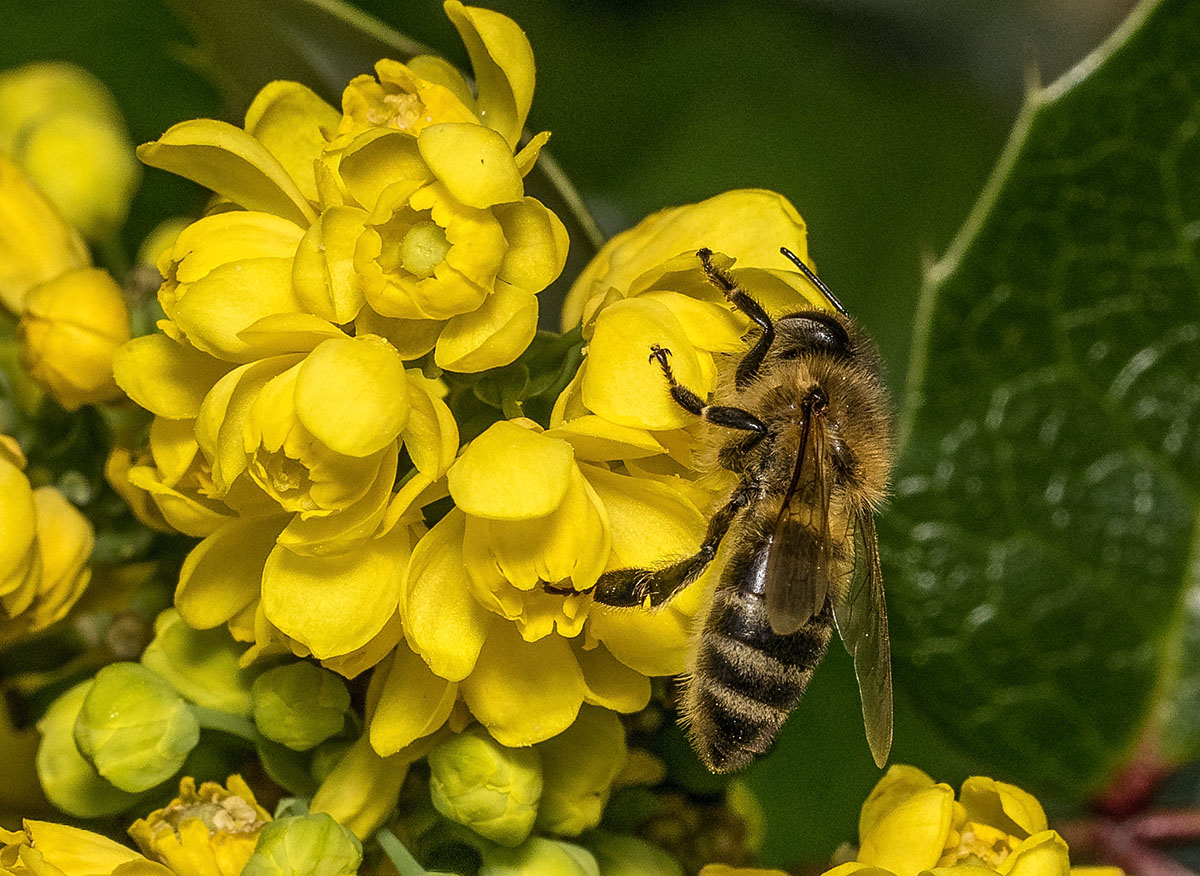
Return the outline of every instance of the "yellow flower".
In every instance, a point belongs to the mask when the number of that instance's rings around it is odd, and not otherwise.
[[[71,225],[93,240],[109,237],[120,228],[141,175],[120,110],[104,84],[84,70],[68,63],[33,63],[0,74],[0,151],[9,154],[59,209]]]
[[[55,278],[68,271],[90,265],[90,255],[80,235],[65,222],[58,210],[35,188],[17,165],[0,150],[0,304],[17,315],[23,311],[28,291],[38,284]]]
[[[94,268],[78,268],[34,287],[28,293],[18,327],[22,364],[37,383],[65,408],[72,411],[83,405],[111,400],[121,395],[113,377],[113,356],[116,349],[130,339],[129,315],[122,291],[107,271]]]
[[[23,472],[24,460],[15,441],[8,436],[0,435],[0,549],[0,644],[10,642],[27,633],[45,629],[65,616],[86,588],[91,574],[87,564],[95,539],[91,523],[53,487],[32,488]]]
[[[708,494],[676,483],[616,472],[597,460],[613,452],[646,453],[621,442],[623,432],[539,432],[528,420],[496,423],[469,445],[449,472],[449,492],[457,505],[415,547],[400,605],[407,645],[398,648],[384,679],[381,704],[371,721],[371,743],[382,753],[395,752],[444,723],[456,698],[503,745],[522,746],[544,741],[570,727],[584,702],[627,713],[644,707],[650,692],[647,676],[674,674],[683,671],[691,617],[697,609],[703,584],[694,585],[659,612],[636,612],[595,605],[587,591],[605,569],[654,564],[695,551],[704,530],[704,517],[694,501],[708,502]]]
[[[1003,876],[1068,876],[1070,869],[1067,845],[1055,831],[1049,830],[1043,809],[1033,796],[1013,785],[983,777],[973,777],[964,782],[957,801],[951,787],[936,783],[918,768],[894,764],[876,786],[862,808],[859,825],[860,847],[855,860],[828,870],[825,876],[847,876],[852,873],[910,876],[931,872],[937,876],[958,868],[974,874],[994,873]]]
[[[560,836],[576,836],[598,825],[616,778],[625,765],[628,756],[624,728],[616,714],[606,709],[584,705],[574,723],[564,732],[537,745],[536,749],[541,758],[544,785],[536,823],[540,830]]]
[[[160,861],[178,876],[238,876],[253,852],[264,825],[271,821],[271,816],[256,800],[252,791],[239,775],[231,775],[224,786],[214,782],[203,782],[197,791],[195,780],[188,776],[180,780],[178,797],[166,806],[135,822],[129,829],[129,834],[147,856]]]
[[[132,876],[172,876],[171,870],[105,837],[79,828],[49,822],[25,820],[22,831],[0,830],[0,874],[7,876]]]
[[[302,313],[314,328],[321,320],[386,336],[408,361],[434,349],[439,367],[471,373],[512,362],[530,342],[537,326],[537,293],[562,272],[568,241],[562,222],[534,198],[525,197],[523,181],[547,136],[541,135],[513,156],[533,94],[533,57],[523,33],[506,17],[451,1],[445,6],[471,53],[480,91],[475,99],[461,75],[436,58],[417,58],[409,66],[381,60],[376,77],[358,77],[345,89],[342,116],[298,83],[276,82],[263,89],[248,110],[244,129],[205,119],[181,123],[138,151],[143,160],[207,185],[242,209],[206,217],[184,233],[160,267],[167,280],[159,297],[176,330],[199,349],[230,361],[249,362],[263,355],[256,342],[278,339],[279,322],[271,324],[272,338],[263,339],[263,318]]]

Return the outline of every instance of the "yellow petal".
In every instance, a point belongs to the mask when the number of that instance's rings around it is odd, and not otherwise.
[[[230,364],[208,355],[187,344],[178,343],[161,334],[152,334],[131,340],[116,351],[113,358],[114,375],[118,384],[134,402],[159,416],[175,419],[188,419],[198,416],[202,400],[215,383],[231,368]]]
[[[655,568],[675,558],[693,554],[703,536],[705,521],[701,513],[683,494],[659,482],[615,474],[587,465],[584,474],[602,500],[610,522],[613,549],[609,568]],[[705,583],[702,578],[677,595],[667,606],[655,612],[622,610],[593,605],[588,626],[592,636],[604,642],[615,657],[628,666],[647,675],[673,675],[685,669],[692,615],[698,610]]]
[[[583,675],[566,640],[552,635],[535,642],[525,642],[512,624],[500,622],[493,625],[473,671],[460,685],[462,696],[472,713],[502,745],[517,747],[540,742],[566,730],[574,720],[587,693]]]
[[[136,154],[144,163],[190,179],[247,209],[272,213],[306,226],[316,217],[313,209],[280,162],[258,141],[248,133],[227,123],[209,119],[197,119],[179,123],[168,129],[157,141],[139,146]]]
[[[678,429],[696,420],[670,396],[668,383],[658,362],[650,357],[652,347],[657,345],[670,351],[669,361],[677,381],[703,399],[714,387],[705,377],[700,356],[688,339],[683,327],[667,307],[659,302],[631,299],[615,302],[600,312],[588,350],[582,386],[583,403],[594,413],[621,425],[652,430]]]
[[[649,300],[661,302],[673,313],[683,327],[688,339],[695,347],[712,352],[738,352],[747,348],[743,338],[749,322],[728,307],[671,291],[656,291],[639,295],[637,300]]]
[[[1071,871],[1067,845],[1055,831],[1043,830],[1023,840],[999,865],[997,872],[1003,876],[1067,876]]]
[[[229,263],[216,268],[188,287],[187,292],[176,304],[174,314],[176,322],[194,346],[219,358],[234,362],[245,362],[257,358],[256,352],[238,334],[261,319],[272,315],[299,312],[302,306],[295,296],[291,281],[292,259],[264,258]]]
[[[336,206],[325,209],[304,235],[295,254],[293,282],[297,298],[308,311],[337,324],[347,324],[356,317],[365,302],[365,295],[360,277],[354,266],[354,255],[357,242],[365,229],[366,211],[355,207]]]
[[[438,85],[450,91],[464,107],[471,108],[475,106],[475,97],[468,82],[460,71],[446,60],[434,55],[419,55],[410,59],[406,66],[413,74],[429,83]]]
[[[442,182],[453,197],[468,206],[484,209],[497,205],[519,201],[523,195],[523,182],[509,145],[502,136],[492,129],[469,123],[442,123],[424,128],[418,136],[417,143],[420,154],[434,175]]]
[[[6,457],[0,456],[0,531],[5,535],[0,540],[0,580],[4,580],[23,568],[30,561],[37,529],[37,520],[32,488],[28,479],[21,469]]]
[[[280,313],[263,317],[238,333],[239,340],[243,341],[257,358],[299,352],[306,353],[312,350],[325,340],[346,338],[346,334],[323,318],[306,313]]]
[[[355,678],[364,671],[375,666],[385,659],[403,641],[403,631],[399,614],[390,617],[382,630],[365,645],[347,654],[321,660],[321,665],[347,678]]]
[[[315,201],[317,197],[313,166],[327,142],[324,131],[336,131],[342,115],[303,84],[279,79],[264,86],[255,97],[245,115],[245,130],[262,144],[280,162],[307,200]]]
[[[527,38],[514,21],[499,13],[484,9],[465,6],[457,0],[447,0],[445,10],[458,31],[470,56],[479,94],[478,102],[479,114],[484,123],[499,132],[511,146],[515,147],[520,137],[532,100],[535,76],[534,57]]]
[[[915,794],[933,787],[935,783],[932,778],[918,768],[903,764],[892,764],[875,786],[864,803],[860,815],[858,829],[860,839],[872,831],[877,823],[892,809]]]
[[[284,521],[277,517],[249,521],[235,520],[208,536],[189,553],[182,566],[175,595],[175,605],[183,618],[190,626],[200,629],[213,628],[229,620],[259,596],[264,564]]]
[[[120,865],[139,861],[149,863],[143,856],[129,848],[93,832],[61,824],[27,819],[23,823],[31,844],[43,852],[47,864],[67,874],[108,874]]]
[[[652,456],[666,452],[666,448],[646,430],[618,425],[597,415],[585,415],[565,422],[545,433],[549,436],[563,439],[570,443],[574,450],[577,459],[585,461],[598,461],[636,459]]]
[[[826,871],[822,876],[850,876],[854,874],[858,876],[897,876],[890,871],[878,867],[867,865],[856,861],[846,862]],[[709,876],[707,867],[701,871],[701,876]],[[714,872],[710,876],[726,876],[723,872]],[[736,876],[735,872],[730,872],[728,876]],[[965,873],[961,876],[973,876]]]
[[[472,373],[510,364],[526,349],[536,333],[538,316],[538,300],[534,294],[499,281],[495,290],[475,311],[450,318],[436,342],[435,363],[445,370]]]
[[[355,202],[369,212],[374,209],[383,192],[390,187],[400,184],[411,193],[432,179],[432,174],[420,155],[415,137],[405,132],[374,129],[356,137],[347,147],[338,165],[340,179]]]
[[[913,876],[936,865],[942,854],[950,830],[954,798],[953,791],[947,786],[939,784],[913,794],[886,812],[873,826],[870,832],[862,838],[858,858],[859,862],[884,868],[900,876]]]
[[[411,763],[428,752],[421,744],[386,758],[379,756],[371,747],[365,732],[349,749],[320,786],[310,803],[310,812],[327,813],[362,840],[371,838],[393,811]]]
[[[569,486],[574,462],[572,450],[566,442],[544,436],[511,422],[503,421],[493,425],[470,443],[448,473],[449,488],[457,506],[473,516],[495,519],[519,520],[546,516],[560,504]]]
[[[1035,797],[1017,786],[985,777],[975,776],[967,779],[962,786],[959,799],[966,810],[970,820],[986,824],[1023,839],[1047,829],[1047,820],[1043,809]]]
[[[587,650],[578,639],[572,642],[572,648],[583,673],[587,690],[585,702],[618,712],[629,714],[640,710],[647,705],[651,692],[651,685],[648,677],[617,660],[602,643]]]
[[[542,131],[532,137],[514,158],[523,177],[527,175],[534,165],[542,149],[551,137],[550,131]]]
[[[546,517],[521,520],[476,521],[485,528],[490,550],[490,560],[507,580],[522,589],[533,589],[543,582],[584,590],[592,586],[604,569],[610,553],[610,538],[602,504],[576,467],[572,467],[568,489],[558,507]]]
[[[368,306],[360,310],[354,324],[359,332],[374,334],[386,339],[396,348],[402,359],[409,361],[420,358],[434,348],[438,337],[445,325],[445,321],[428,319],[405,319],[381,316]]]
[[[368,541],[347,554],[327,557],[304,556],[278,546],[268,556],[262,575],[263,610],[267,618],[285,634],[300,642],[319,659],[347,653],[361,647],[381,630],[398,605],[403,574],[409,558],[408,533],[399,527],[385,536]]]
[[[450,681],[460,681],[469,675],[475,665],[493,618],[473,597],[462,559],[464,520],[461,511],[454,509],[423,536],[414,549],[405,584],[405,597],[401,607],[406,637],[413,650],[421,656],[435,674]]]
[[[409,417],[402,432],[403,444],[418,471],[429,476],[433,481],[443,476],[454,461],[458,449],[459,433],[456,421],[448,406],[428,388],[418,369],[408,370],[410,391],[409,397],[410,407]]]
[[[611,238],[575,280],[563,306],[562,325],[568,329],[579,323],[585,302],[599,292],[615,286],[623,295],[641,274],[683,253],[694,253],[703,246],[735,258],[740,267],[776,267],[785,270],[789,264],[778,250],[783,245],[803,259],[807,259],[806,231],[804,221],[783,195],[761,189],[745,189],[726,192],[698,203],[665,209],[648,217],[633,228]]]
[[[188,495],[172,488],[159,480],[155,471],[148,466],[133,466],[128,473],[129,482],[150,495],[166,522],[178,532],[195,537],[204,537],[210,535],[234,517],[223,504],[203,501],[193,495]]]
[[[295,413],[307,429],[333,451],[353,457],[366,457],[386,447],[400,434],[408,418],[408,393],[403,362],[397,352],[382,338],[365,334],[358,337],[326,340],[310,353],[300,366],[295,388]]]
[[[539,292],[559,277],[565,265],[569,243],[567,232],[560,219],[536,198],[526,197],[517,203],[498,205],[495,209],[495,215],[500,222],[508,245],[498,277],[506,282],[531,292]]]
[[[377,668],[376,675],[382,673],[385,679],[369,728],[371,744],[377,753],[385,756],[393,754],[420,738],[428,735],[442,726],[448,717],[457,697],[458,685],[433,674],[425,663],[402,642],[394,652],[391,659]]]

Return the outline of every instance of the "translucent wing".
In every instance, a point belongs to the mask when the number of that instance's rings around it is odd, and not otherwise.
[[[841,639],[852,657],[859,688],[867,740],[876,763],[882,769],[891,748],[893,725],[893,706],[889,635],[876,531],[871,510],[863,508],[853,514],[855,565],[848,586],[835,589],[833,602],[834,616]]]
[[[805,423],[795,469],[774,528],[765,574],[765,595],[767,616],[772,629],[779,636],[795,632],[823,609],[828,594],[833,567],[833,549],[829,534],[830,479],[826,457],[826,427],[823,415],[811,411]]]

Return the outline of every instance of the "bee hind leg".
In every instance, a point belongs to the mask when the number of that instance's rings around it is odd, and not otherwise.
[[[729,273],[712,263],[712,250],[703,247],[697,254],[707,279],[722,290],[729,302],[760,327],[762,333],[740,362],[735,373],[735,386],[742,390],[755,379],[763,361],[774,340],[775,334],[772,320],[760,304],[740,287]]]
[[[743,481],[730,498],[710,519],[704,539],[696,553],[668,566],[656,570],[635,568],[613,570],[600,576],[592,592],[596,602],[615,607],[640,607],[648,601],[652,608],[663,604],[700,576],[716,556],[719,546],[735,517],[753,498],[754,492],[748,482]]]
[[[765,435],[767,428],[760,419],[748,411],[736,407],[706,404],[699,396],[677,382],[669,362],[670,351],[656,344],[651,346],[651,361],[657,360],[668,382],[672,397],[681,407],[713,424],[754,433],[759,437]]]

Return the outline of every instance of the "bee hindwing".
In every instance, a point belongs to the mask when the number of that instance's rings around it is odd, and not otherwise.
[[[853,515],[855,554],[855,567],[848,587],[835,589],[833,601],[834,617],[842,641],[852,657],[859,688],[867,740],[877,766],[883,767],[890,751],[893,727],[893,704],[889,638],[876,531],[871,511],[864,507]]]

